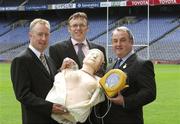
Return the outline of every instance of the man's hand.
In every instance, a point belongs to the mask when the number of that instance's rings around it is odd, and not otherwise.
[[[117,96],[112,98],[108,97],[109,100],[115,104],[124,106],[124,98],[123,97],[119,92]]]
[[[67,68],[72,69],[78,69],[78,66],[76,62],[72,59],[67,57],[67,58],[64,59],[61,67],[60,70],[67,69]]]
[[[54,103],[52,109],[52,113],[57,114],[67,114],[68,112],[67,108],[62,105]]]

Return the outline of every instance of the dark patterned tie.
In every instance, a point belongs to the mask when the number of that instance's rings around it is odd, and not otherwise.
[[[81,65],[83,64],[83,60],[85,56],[82,50],[82,48],[84,44],[83,43],[79,43],[77,44],[78,46],[78,50],[77,54]]]
[[[114,67],[114,69],[119,69],[120,68],[120,64],[122,61],[122,59],[118,59]]]
[[[46,60],[44,54],[40,54],[40,59],[42,63],[50,75],[50,71],[48,66],[46,62]]]

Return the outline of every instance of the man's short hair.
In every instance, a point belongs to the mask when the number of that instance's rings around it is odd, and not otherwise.
[[[49,21],[45,20],[46,19],[37,18],[33,20],[30,24],[30,26],[29,31],[33,31],[32,30],[37,23],[46,25],[49,30],[50,30],[50,25]]]
[[[134,44],[134,36],[131,30],[128,28],[124,26],[120,26],[122,27],[118,27],[113,30],[112,34],[113,36],[114,31],[123,31],[128,33],[129,37],[133,42]]]
[[[88,24],[88,18],[86,14],[87,13],[81,12],[77,12],[75,13],[69,17],[68,21],[68,25],[70,25],[69,22],[73,19],[80,18],[84,18],[87,22],[87,26]]]

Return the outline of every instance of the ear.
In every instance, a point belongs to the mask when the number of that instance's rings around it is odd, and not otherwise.
[[[28,34],[30,39],[32,36],[32,32],[29,32]]]
[[[133,45],[134,43],[133,39],[130,39],[131,44]]]

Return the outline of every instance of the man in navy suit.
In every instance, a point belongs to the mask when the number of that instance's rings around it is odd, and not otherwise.
[[[143,124],[143,106],[155,100],[156,96],[156,92],[155,77],[153,63],[149,60],[144,60],[138,57],[136,53],[134,52],[133,47],[134,39],[133,35],[129,29],[125,27],[118,27],[113,31],[112,36],[112,48],[117,57],[118,58],[116,62],[112,64],[108,67],[107,71],[111,69],[116,68],[120,69],[126,73],[127,75],[127,82],[129,86],[129,87],[119,92],[117,96],[112,98],[108,98],[112,103],[110,110],[106,116],[105,115],[104,122],[106,124]]]
[[[28,48],[23,51],[17,56],[13,59],[11,66],[11,78],[16,98],[21,103],[22,115],[22,123],[25,124],[57,124],[57,122],[52,119],[51,118],[51,113],[64,114],[66,109],[65,107],[59,104],[52,103],[48,101],[45,100],[47,94],[53,85],[54,80],[54,76],[56,73],[56,69],[52,60],[47,56],[45,56],[44,52],[48,45],[49,38],[50,32],[50,25],[48,21],[43,19],[36,19],[31,22],[30,27],[29,35],[30,41]],[[43,56],[44,54],[43,60],[41,63],[41,56],[42,54]]]
[[[102,51],[105,57],[105,62],[98,72],[98,76],[103,76],[103,75],[105,72],[107,63],[106,60],[105,48],[99,45],[89,42],[86,37],[86,33],[87,33],[89,28],[88,25],[88,19],[87,15],[83,12],[77,12],[70,16],[68,20],[68,30],[71,36],[69,40],[58,42],[50,47],[49,50],[49,54],[51,58],[55,61],[56,67],[58,70],[61,66],[64,58],[68,57],[72,59],[78,64],[79,68],[82,68],[82,63],[80,59],[79,60],[78,49],[78,44],[82,44],[82,51],[85,56],[87,55],[89,49],[91,49],[96,48]]]

